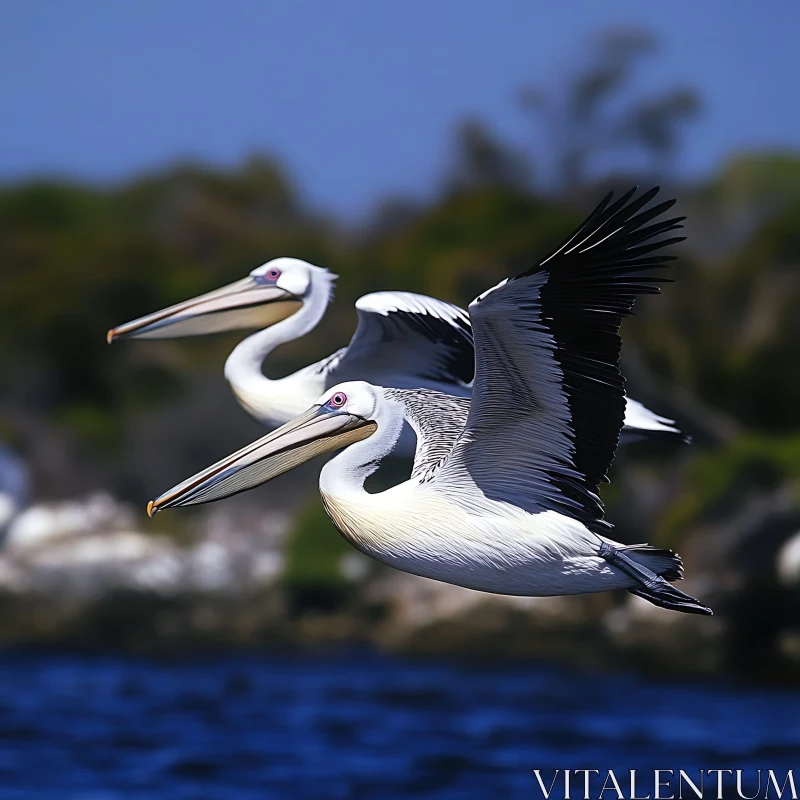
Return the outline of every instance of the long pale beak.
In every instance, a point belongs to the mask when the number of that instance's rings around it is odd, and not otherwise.
[[[332,451],[369,437],[377,428],[377,423],[345,412],[328,411],[319,406],[314,407],[262,438],[170,489],[148,504],[147,511],[152,518],[160,509],[206,503],[234,495],[269,481],[318,455]]]
[[[107,338],[108,343],[120,338],[176,338],[216,333],[223,331],[266,328],[290,316],[300,308],[302,301],[294,295],[274,285],[262,286],[251,276],[211,292],[121,325],[108,331]]]

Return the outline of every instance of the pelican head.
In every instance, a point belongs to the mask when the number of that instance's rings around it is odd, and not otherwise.
[[[269,481],[318,455],[334,451],[370,437],[377,430],[383,389],[360,381],[341,383],[325,392],[311,408],[294,419],[258,440],[174,487],[149,503],[147,510],[151,518],[159,509],[204,503],[234,495]]]
[[[271,260],[251,271],[248,277],[213,291],[111,329],[107,335],[108,343],[120,338],[176,338],[235,330],[264,329],[291,316],[311,300],[322,295],[327,305],[335,275],[327,270],[298,259],[284,257]]]

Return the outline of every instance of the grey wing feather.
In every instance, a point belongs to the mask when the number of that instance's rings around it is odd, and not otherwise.
[[[469,397],[459,397],[432,390],[420,389],[416,390],[386,389],[386,395],[403,403],[406,411],[406,418],[417,435],[417,444],[411,478],[423,482],[431,481],[453,449],[465,427],[469,412],[470,402]]]
[[[531,512],[549,509],[566,513],[599,530],[607,527],[597,492],[615,454],[625,410],[624,383],[619,368],[620,324],[638,295],[657,292],[659,279],[647,273],[671,258],[655,251],[680,239],[651,239],[678,227],[682,217],[648,224],[673,205],[670,201],[642,211],[658,190],[652,190],[633,200],[634,189],[612,205],[609,194],[570,239],[538,265],[484,293],[469,306],[476,349],[476,373],[467,426],[436,478],[455,486],[469,480],[488,497],[513,504]]]

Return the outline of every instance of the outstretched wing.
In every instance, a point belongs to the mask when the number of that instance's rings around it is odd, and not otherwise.
[[[596,492],[613,459],[625,413],[624,382],[619,370],[620,324],[639,294],[657,293],[660,279],[647,274],[671,258],[658,251],[681,238],[654,239],[679,227],[683,217],[653,222],[673,205],[674,200],[643,210],[659,189],[653,189],[634,200],[635,188],[613,203],[610,193],[567,242],[536,266],[479,296],[469,307],[476,347],[476,370],[472,401],[466,426],[436,479],[456,488],[468,481],[490,498],[508,502],[532,512],[550,509],[567,513],[593,526],[602,526],[603,507]]]
[[[359,379],[386,386],[410,388],[429,386],[460,388],[466,393],[474,372],[474,354],[471,327],[467,312],[456,306],[427,296],[405,292],[377,292],[360,297],[356,304],[359,325],[344,354],[332,365],[327,380],[329,385],[351,379]]]

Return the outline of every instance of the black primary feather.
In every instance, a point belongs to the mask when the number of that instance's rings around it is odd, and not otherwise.
[[[635,188],[610,205],[614,192],[609,193],[567,242],[541,263],[511,280],[546,272],[549,277],[541,290],[541,305],[544,322],[556,343],[555,356],[564,374],[563,386],[569,402],[575,446],[574,465],[584,478],[584,487],[593,493],[606,477],[617,447],[625,413],[624,380],[619,367],[621,345],[620,328],[623,317],[630,314],[637,295],[659,293],[658,283],[665,279],[646,273],[663,266],[675,257],[658,251],[682,240],[686,237],[654,238],[681,228],[684,217],[676,217],[647,225],[671,208],[676,201],[668,200],[646,210],[642,210],[660,189],[656,187],[633,199]]]

